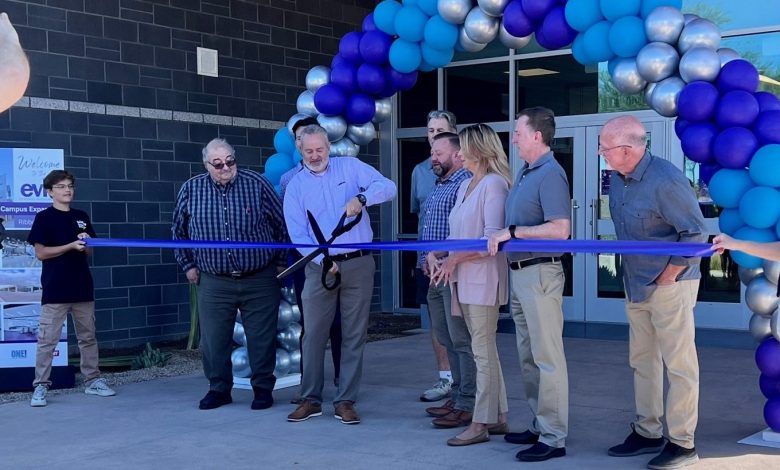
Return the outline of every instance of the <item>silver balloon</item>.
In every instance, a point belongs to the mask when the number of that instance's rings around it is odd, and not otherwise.
[[[375,114],[371,122],[377,123],[381,123],[390,118],[392,111],[392,99],[388,97],[389,98],[375,99]]]
[[[635,58],[620,58],[616,62],[611,75],[612,82],[618,90],[625,94],[637,94],[643,91],[647,85],[647,81],[642,78],[637,69]]]
[[[290,364],[289,373],[296,373],[300,370],[301,354],[300,348],[295,350],[289,353],[290,360]]]
[[[717,77],[720,71],[721,65],[721,59],[718,53],[713,49],[702,47],[693,47],[683,54],[679,63],[679,72],[682,79],[688,83],[699,80],[710,82],[714,81]]]
[[[292,135],[293,132],[293,127],[299,120],[304,119],[311,116],[302,113],[298,113],[289,118],[286,124],[287,129],[289,130]]]
[[[319,113],[314,103],[314,93],[308,90],[304,90],[298,97],[296,102],[296,106],[298,113],[303,114],[310,116],[316,117]]]
[[[350,139],[345,137],[333,143],[330,150],[330,155],[335,156],[343,156],[356,157],[359,153],[359,146],[357,145]]]
[[[642,78],[649,82],[659,82],[675,74],[677,70],[679,61],[679,56],[675,48],[668,44],[661,42],[651,42],[641,48],[636,58],[637,69]]]
[[[233,341],[238,344],[242,346],[246,346],[247,342],[243,325],[240,323],[235,323],[233,333]]]
[[[458,43],[461,49],[467,52],[478,52],[485,48],[487,44],[485,43],[479,43],[472,40],[466,33],[464,27],[460,27],[459,30]]]
[[[531,41],[532,35],[530,35],[523,37],[516,37],[510,34],[505,28],[502,21],[499,28],[499,38],[502,44],[508,48],[515,49],[520,49],[526,46]]]
[[[359,145],[366,145],[375,139],[377,135],[376,130],[373,123],[368,122],[360,125],[349,125],[347,129],[346,137],[356,144]]]
[[[306,76],[305,81],[306,88],[313,93],[317,91],[321,87],[326,84],[330,83],[330,68],[326,66],[320,65],[310,69]]]
[[[657,84],[651,95],[650,107],[659,114],[665,117],[673,117],[677,115],[677,99],[680,93],[686,84],[682,79],[677,76],[673,76],[663,80]]]
[[[753,268],[745,268],[739,265],[738,270],[738,276],[743,285],[748,286],[751,281],[758,276],[763,274],[763,267]]]
[[[300,348],[300,338],[302,331],[302,327],[297,323],[292,323],[284,330],[277,332],[277,340],[279,345],[287,351],[291,351]]]
[[[509,0],[478,0],[478,5],[486,14],[494,17],[498,17],[502,15],[504,10],[509,2]]]
[[[477,43],[486,44],[495,39],[498,33],[500,20],[496,18],[488,15],[478,7],[474,7],[468,14],[464,23],[464,30],[467,36],[473,41]]]
[[[645,32],[649,43],[657,41],[672,44],[676,44],[685,24],[684,16],[681,11],[676,8],[669,6],[663,6],[655,8],[644,20]]]
[[[700,18],[698,15],[689,13],[683,14],[685,26],[686,24],[687,26],[690,22]]]
[[[293,314],[291,305],[287,301],[281,300],[278,312],[278,317],[277,330],[281,330],[285,329],[292,323],[293,319]]]
[[[721,48],[717,50],[720,60],[720,64],[722,68],[726,63],[727,63],[733,60],[736,60],[741,58],[739,54],[736,50],[729,48]]]
[[[771,316],[778,306],[780,300],[777,296],[777,286],[768,281],[766,277],[762,275],[753,279],[748,285],[745,292],[745,299],[748,307],[755,313],[760,315]]]
[[[242,323],[241,312],[237,310],[236,317],[235,321],[238,323]]]
[[[293,322],[296,323],[300,323],[301,317],[301,312],[299,306],[296,304],[292,304],[291,306]]]
[[[274,376],[279,377],[285,376],[290,372],[291,368],[291,362],[289,353],[283,349],[276,349],[276,359],[274,372]]]
[[[712,22],[702,18],[698,18],[685,25],[680,35],[677,46],[679,51],[683,54],[694,47],[706,47],[713,50],[717,50],[720,46],[721,36],[719,28]]]
[[[300,343],[300,338],[303,330],[300,324],[298,323],[292,323],[288,328],[291,332],[293,337],[298,344]]]
[[[242,346],[243,347],[236,348],[231,354],[232,370],[235,377],[245,378],[250,377],[252,372],[249,361],[247,348]]]
[[[321,113],[317,118],[318,123],[327,131],[329,142],[334,142],[340,139],[345,135],[347,128],[347,122],[340,116],[328,116]]]
[[[437,6],[439,14],[443,19],[449,23],[456,25],[460,25],[463,24],[468,14],[472,7],[472,0],[439,0]]]
[[[771,326],[770,324],[771,320],[770,317],[756,314],[753,314],[750,319],[749,324],[749,330],[751,335],[757,342],[761,342],[772,334]]]
[[[780,307],[772,314],[770,321],[770,328],[772,336],[778,341],[780,341]]]
[[[294,288],[290,287],[283,287],[281,293],[282,299],[286,301],[291,304],[296,304],[297,302],[296,296],[295,293]]]
[[[646,87],[645,86],[644,94],[645,102],[649,105],[651,102],[652,93],[657,85],[657,83],[648,83]]]
[[[777,285],[780,279],[780,261],[775,261],[765,260],[763,263],[764,276],[771,282],[776,285]]]

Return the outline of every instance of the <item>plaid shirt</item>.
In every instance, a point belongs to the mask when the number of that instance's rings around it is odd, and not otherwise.
[[[422,241],[431,240],[445,240],[449,235],[449,215],[456,202],[458,190],[462,181],[472,176],[470,172],[462,168],[454,172],[446,179],[437,179],[433,189],[423,203],[420,213],[421,221],[421,231],[418,238]],[[420,252],[417,265],[418,269],[422,266],[427,252]]]
[[[174,240],[199,240],[261,242],[288,242],[289,238],[286,229],[280,200],[269,181],[253,170],[238,169],[235,179],[226,185],[219,185],[206,173],[194,177],[186,181],[179,192],[173,215],[172,231]],[[248,272],[260,270],[272,262],[286,263],[286,252],[282,250],[260,249],[246,249],[234,250],[210,249],[175,249],[175,255],[178,263],[185,272],[195,266],[202,272],[214,274],[226,274],[233,271]]]

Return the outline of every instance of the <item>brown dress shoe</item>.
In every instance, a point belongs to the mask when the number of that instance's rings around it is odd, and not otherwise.
[[[447,400],[443,406],[438,406],[426,408],[426,413],[431,416],[436,418],[440,418],[445,416],[450,413],[454,409],[455,403],[453,400]]]
[[[490,440],[488,431],[484,430],[483,432],[470,439],[461,439],[457,437],[454,437],[447,440],[447,445],[452,446],[465,446],[480,443],[487,442]]]
[[[340,402],[335,408],[335,418],[340,420],[343,424],[354,425],[360,423],[360,418],[352,403],[350,402]]]
[[[296,410],[287,416],[287,421],[292,422],[301,422],[313,417],[322,416],[322,411],[321,404],[318,404],[306,398],[296,409]]]
[[[470,424],[472,419],[472,412],[455,409],[453,411],[443,417],[432,420],[433,425],[438,428],[453,428],[466,426]]]

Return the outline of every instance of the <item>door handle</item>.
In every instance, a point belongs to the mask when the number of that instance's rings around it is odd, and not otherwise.
[[[599,206],[598,208],[599,201],[598,197],[591,200],[591,222],[590,220],[591,228],[591,240],[598,240],[598,228]],[[595,256],[595,252],[591,254]]]
[[[576,239],[577,235],[577,211],[580,207],[575,199],[571,199],[571,210],[570,219],[571,223],[570,232],[570,239]]]

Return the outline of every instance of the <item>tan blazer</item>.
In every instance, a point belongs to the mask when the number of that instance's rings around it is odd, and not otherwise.
[[[492,233],[503,229],[505,222],[505,203],[509,190],[506,180],[498,174],[488,173],[477,185],[468,196],[463,199],[472,178],[464,180],[458,190],[456,202],[449,216],[450,233],[448,239],[487,239]],[[508,266],[505,252],[500,252],[495,256],[491,256],[485,251],[479,259],[461,263],[457,265],[451,278],[452,302],[452,315],[461,316],[459,303],[488,306],[500,305],[508,303]]]

